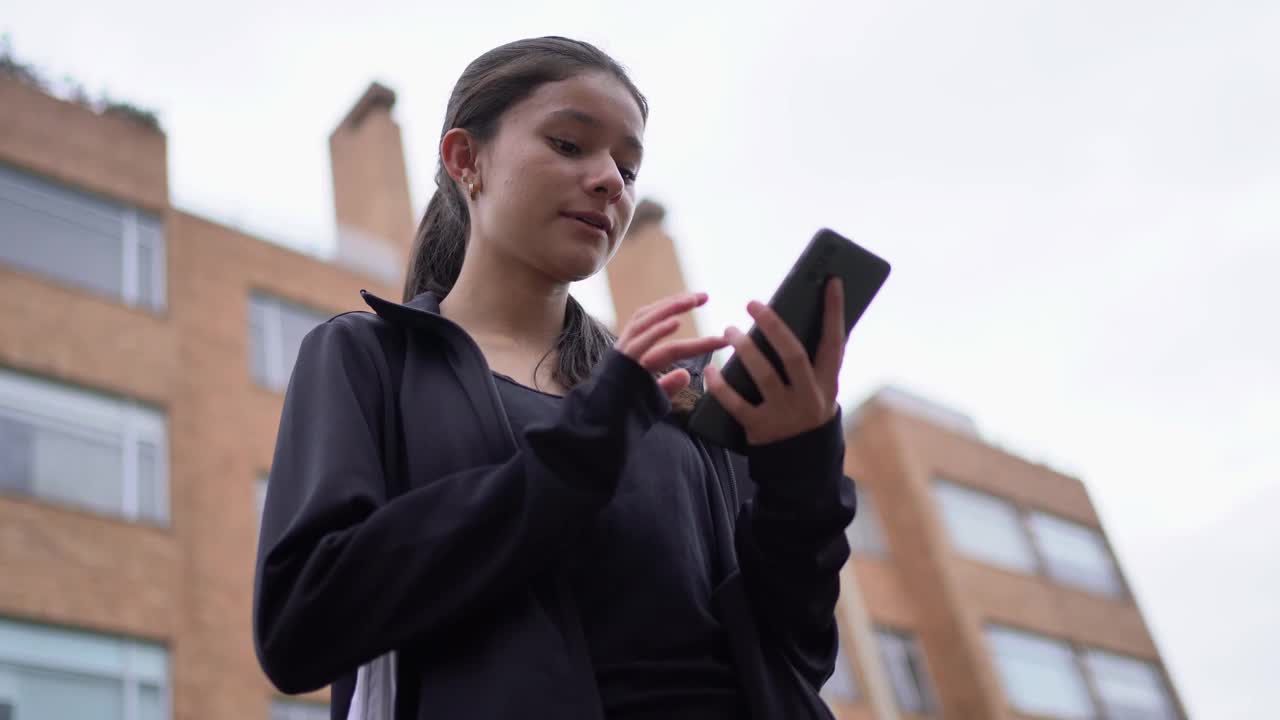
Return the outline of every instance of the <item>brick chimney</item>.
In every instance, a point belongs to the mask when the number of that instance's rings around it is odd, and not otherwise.
[[[391,115],[396,99],[395,91],[375,82],[366,91],[330,136],[330,146],[334,199],[338,232],[338,261],[394,284],[402,283],[414,228],[400,128]]]
[[[637,309],[667,295],[687,291],[687,287],[672,238],[666,232],[663,226],[665,211],[661,205],[651,200],[643,200],[636,209],[631,226],[618,251],[605,269],[613,299],[619,330]],[[698,328],[690,315],[683,321],[677,333],[678,337],[696,337]]]

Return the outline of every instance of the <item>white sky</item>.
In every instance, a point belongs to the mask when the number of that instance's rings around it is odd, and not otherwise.
[[[563,33],[596,42],[626,64],[653,106],[640,189],[664,203],[691,282],[713,296],[700,321],[713,333],[732,321],[746,327],[745,300],[767,296],[815,228],[830,225],[893,261],[894,273],[852,339],[843,384],[848,407],[888,381],[975,415],[988,439],[1085,479],[1191,714],[1207,718],[1271,718],[1279,705],[1280,571],[1276,510],[1280,505],[1280,285],[1273,280],[1280,259],[1280,3],[1130,0],[1036,3],[1014,0],[787,3],[765,10],[684,2],[580,3],[184,3],[43,1],[8,4],[0,21],[20,58],[159,111],[169,138],[171,193],[179,206],[299,247],[325,248],[333,237],[327,135],[373,78],[397,89],[415,209],[427,202],[446,94],[466,63],[488,48],[519,37]],[[579,291],[590,308],[612,317],[603,283],[589,282]]]

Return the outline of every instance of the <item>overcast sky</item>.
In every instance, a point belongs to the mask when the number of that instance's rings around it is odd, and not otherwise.
[[[301,248],[325,249],[334,235],[326,136],[373,78],[397,90],[415,210],[429,198],[439,128],[448,91],[467,62],[496,44],[530,35],[567,34],[596,42],[626,64],[653,106],[640,192],[664,202],[689,280],[713,297],[700,319],[706,331],[749,322],[743,307],[750,296],[766,298],[815,228],[830,225],[891,260],[895,272],[852,338],[843,381],[846,408],[890,382],[975,416],[986,438],[1085,479],[1190,712],[1201,718],[1271,718],[1280,704],[1280,560],[1280,331],[1280,4],[1273,0],[1056,2],[880,0],[747,10],[747,4],[466,2],[270,3],[8,2],[0,22],[19,57],[159,111],[169,139],[170,183],[176,205]],[[612,318],[605,286],[593,280],[579,290],[594,312]]]

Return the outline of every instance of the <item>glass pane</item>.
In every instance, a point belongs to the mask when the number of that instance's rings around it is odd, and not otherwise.
[[[932,704],[931,697],[922,659],[914,639],[896,632],[885,630],[877,630],[877,641],[880,647],[881,655],[891,682],[899,709],[906,712],[922,713],[930,711]]]
[[[155,686],[143,684],[139,685],[136,720],[162,720],[166,717],[165,698],[161,689]]]
[[[5,232],[0,246],[0,263],[5,263],[117,298],[122,295],[123,232],[122,209],[118,206],[39,178],[0,166],[0,227]]]
[[[151,247],[143,243],[139,243],[137,249],[137,296],[139,304],[151,308],[154,290],[153,283],[154,261],[154,253]]]
[[[1094,711],[1073,653],[1067,645],[1046,638],[1004,628],[988,628],[987,635],[1005,691],[1011,705],[1021,712],[1073,719],[1093,718]]]
[[[856,700],[858,696],[857,688],[852,669],[844,650],[842,641],[838,647],[834,670],[832,675],[822,688],[822,697],[828,700],[849,701]]]
[[[870,494],[859,486],[857,492],[857,511],[854,519],[847,529],[846,533],[852,552],[881,556],[885,554],[886,548],[882,529],[878,516],[878,512]]]
[[[94,633],[70,631],[50,626],[12,621],[0,617],[0,665],[43,667],[81,674],[118,677],[122,675],[125,665],[123,644],[118,638]]]
[[[32,485],[35,448],[35,430],[31,426],[16,419],[0,415],[0,491],[10,492],[29,493]]]
[[[159,687],[168,686],[168,652],[163,646],[140,642],[131,642],[129,646],[130,655],[129,664],[131,675],[142,683]]]
[[[273,700],[271,708],[271,720],[328,720],[330,716],[328,704],[299,701]]]
[[[279,375],[285,386],[291,375],[302,341],[306,334],[319,324],[327,320],[329,316],[282,302],[280,315],[282,328],[281,343],[281,359],[284,364]]]
[[[163,225],[158,218],[139,213],[137,218],[138,248],[138,301],[140,305],[156,310],[162,310],[165,305],[165,274],[163,244]]]
[[[988,494],[943,481],[937,481],[935,488],[949,536],[954,546],[962,553],[996,565],[1025,572],[1035,571],[1035,559],[1015,508],[1011,503]]]
[[[1118,574],[1109,552],[1100,534],[1088,527],[1043,513],[1032,513],[1029,523],[1047,563],[1050,575],[1062,583],[1102,594],[1117,595],[1122,589]]]
[[[259,385],[270,386],[268,371],[267,348],[267,335],[266,304],[267,300],[254,294],[250,299],[249,310],[249,339],[251,372],[254,379]]]
[[[1176,720],[1177,714],[1163,678],[1154,665],[1135,659],[1095,650],[1085,653],[1085,664],[1098,690],[1108,718],[1112,720]]]
[[[39,427],[36,433],[32,490],[35,495],[65,502],[100,512],[120,515],[123,507],[123,453],[121,440],[95,434],[77,432],[69,428]]]
[[[161,469],[159,450],[155,444],[147,441],[139,441],[138,446],[137,473],[138,501],[138,512],[140,518],[160,523],[167,523],[168,515],[166,499],[167,494],[164,490],[165,477]]]
[[[0,666],[0,673],[8,672],[16,685],[14,716],[19,720],[49,718],[90,718],[94,720],[123,720],[123,685],[122,680],[38,669]]]

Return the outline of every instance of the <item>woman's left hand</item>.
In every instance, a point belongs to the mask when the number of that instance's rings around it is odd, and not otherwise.
[[[832,419],[837,411],[838,374],[842,364],[845,346],[843,289],[839,278],[831,278],[826,286],[821,343],[811,364],[805,347],[776,313],[765,304],[755,301],[748,304],[748,311],[765,337],[778,354],[789,382],[785,383],[761,350],[748,335],[733,327],[726,329],[725,339],[730,343],[759,390],[762,398],[761,404],[753,406],[728,384],[715,366],[708,366],[706,372],[707,390],[744,429],[749,445],[762,445],[790,438],[820,427]]]

